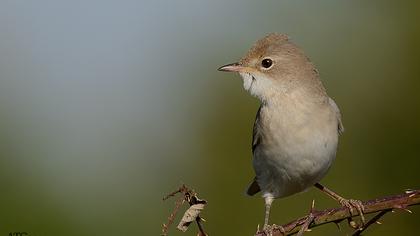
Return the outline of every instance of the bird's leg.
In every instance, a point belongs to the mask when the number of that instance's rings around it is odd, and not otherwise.
[[[363,225],[365,222],[365,220],[363,212],[364,211],[364,207],[361,201],[360,200],[346,199],[342,197],[333,191],[318,183],[317,182],[314,186],[319,189],[323,192],[337,201],[343,206],[349,209],[349,210],[352,216],[353,214],[354,208],[356,209],[361,218]]]
[[[272,203],[274,200],[275,199],[271,196],[266,196],[264,197],[265,201],[265,217],[263,231],[265,234],[265,235],[269,236],[273,235],[273,231],[277,229],[278,230],[284,234],[285,232],[282,226],[272,225],[270,225],[268,224],[269,220],[270,211]]]
[[[268,226],[270,211],[272,203],[274,200],[274,198],[270,196],[268,196],[264,198],[265,202],[265,216],[264,225],[263,229],[266,230]]]

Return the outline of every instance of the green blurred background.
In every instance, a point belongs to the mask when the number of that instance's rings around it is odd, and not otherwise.
[[[218,66],[238,60],[255,41],[269,32],[285,32],[303,48],[319,69],[324,84],[341,109],[346,130],[341,139],[337,160],[323,183],[347,197],[366,199],[402,192],[405,188],[420,188],[419,168],[420,124],[420,5],[418,1],[306,1],[300,0],[274,1],[107,1],[91,0],[60,1],[54,0],[30,1],[0,0],[0,236],[15,232],[27,232],[31,235],[158,235],[174,205],[172,201],[162,202],[162,196],[185,183],[200,193],[209,203],[203,215],[207,220],[204,228],[212,235],[252,235],[263,220],[263,200],[259,197],[246,197],[243,193],[253,175],[251,164],[251,132],[258,102],[244,91],[238,75],[216,72]],[[275,201],[270,222],[282,224],[306,213],[313,198],[317,208],[333,207],[338,205],[313,188],[305,193]],[[414,214],[399,213],[386,215],[381,226],[372,226],[367,235],[418,235],[420,207],[413,207]],[[345,224],[340,233],[333,224],[316,229],[308,235],[343,235],[348,232]],[[173,225],[169,235],[196,235],[196,225],[185,234],[176,231]]]

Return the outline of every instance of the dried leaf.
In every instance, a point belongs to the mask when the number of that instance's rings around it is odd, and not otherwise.
[[[180,222],[177,227],[179,230],[185,232],[188,228],[188,227],[192,222],[196,220],[196,219],[204,208],[205,204],[203,203],[199,203],[197,204],[191,205],[189,209],[185,212]]]

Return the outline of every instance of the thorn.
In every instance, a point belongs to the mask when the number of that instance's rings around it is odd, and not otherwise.
[[[315,205],[315,200],[314,199],[312,200],[311,211],[314,209]]]
[[[406,208],[403,208],[401,209],[411,214],[414,213],[412,211]]]
[[[336,210],[333,209],[329,210],[327,214],[329,215],[335,211]]]
[[[304,231],[309,232],[313,231],[311,230],[313,229],[307,229]]]
[[[405,211],[409,213],[413,213],[411,210],[407,209],[407,205],[397,205],[393,207],[395,207],[395,209],[405,210],[403,211]]]
[[[395,210],[393,209],[392,208],[391,213],[395,213]]]
[[[352,228],[357,229],[358,227],[357,223],[353,220],[351,218],[349,221],[349,224]]]
[[[260,225],[258,223],[257,228],[257,233],[260,232]]]
[[[334,222],[334,223],[337,227],[340,232],[341,230],[341,228],[338,222]]]
[[[416,196],[416,194],[414,192],[412,195],[411,193],[408,197],[410,198]]]
[[[407,194],[410,194],[416,191],[412,189],[406,189],[403,191]]]
[[[382,223],[380,221],[376,221],[376,224],[381,225]]]

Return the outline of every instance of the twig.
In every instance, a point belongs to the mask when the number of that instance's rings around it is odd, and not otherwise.
[[[369,226],[375,223],[377,223],[380,218],[390,211],[392,210],[388,209],[387,209],[380,212],[368,221],[364,226],[356,230],[352,235],[353,236],[357,236],[361,235],[362,232],[366,230]]]
[[[184,197],[180,197],[179,200],[178,198],[175,204],[175,207],[173,211],[168,218],[168,223],[162,225],[162,235],[166,236],[168,232],[169,227],[174,221],[176,215],[180,207],[184,204],[185,200]],[[165,201],[165,198],[164,199]]]
[[[420,190],[410,190],[403,194],[388,196],[376,199],[363,202],[364,210],[364,215],[375,213],[377,212],[390,211],[394,209],[401,209],[410,212],[407,208],[408,206],[419,205],[420,203]],[[336,223],[341,221],[353,217],[346,207],[342,207],[340,208],[334,208],[321,211],[317,211],[312,214],[314,218],[312,222],[308,228],[313,228],[324,224],[331,223]],[[289,235],[297,233],[306,221],[308,216],[305,216],[282,226],[286,234],[284,234],[278,229],[273,230],[272,236],[278,236]],[[255,234],[255,236],[263,236],[267,235],[261,231]],[[377,219],[369,225],[364,225],[364,230],[373,223],[377,221]],[[376,217],[380,216],[378,219],[383,216],[378,214]]]
[[[207,236],[207,234],[205,232],[203,227],[201,223],[202,219],[203,218],[198,217],[197,219],[196,217],[196,221],[198,226],[199,232],[199,236]]]
[[[175,203],[175,207],[174,209],[168,218],[168,223],[162,225],[162,235],[166,236],[168,233],[169,226],[173,223],[176,215],[179,209],[185,202],[189,202],[190,208],[186,212],[181,222],[179,226],[178,224],[178,229],[185,231],[188,227],[191,221],[185,221],[184,217],[191,217],[193,212],[195,213],[194,218],[198,226],[199,231],[198,236],[207,236],[203,228],[202,223],[204,219],[200,217],[199,213],[207,202],[198,198],[196,193],[183,184],[179,189],[163,197],[163,200],[166,200],[177,195],[179,193],[183,194]],[[199,211],[194,211],[197,210]]]
[[[179,189],[171,193],[170,193],[163,197],[163,199],[164,201],[170,198],[170,197],[174,197],[177,193],[185,193],[189,191],[189,189],[183,184]]]

